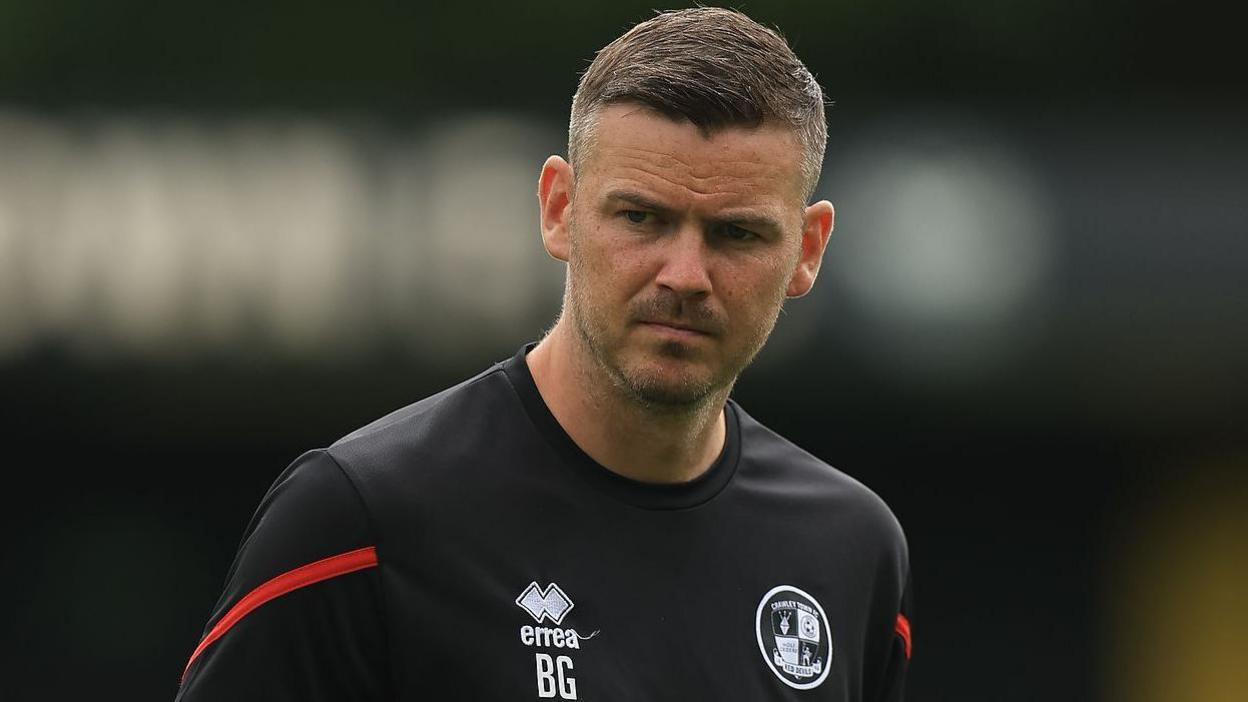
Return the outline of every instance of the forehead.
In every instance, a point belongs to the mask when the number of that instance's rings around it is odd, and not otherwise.
[[[778,126],[765,124],[755,128],[730,126],[707,134],[688,121],[671,119],[645,107],[629,104],[614,104],[601,109],[594,124],[592,144],[578,174],[578,184],[588,181],[597,189],[624,186],[641,187],[666,198],[722,206],[802,206],[800,148],[794,131]]]

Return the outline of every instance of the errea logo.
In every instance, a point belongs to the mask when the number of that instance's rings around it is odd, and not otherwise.
[[[575,606],[574,602],[553,582],[543,591],[535,581],[529,584],[514,602],[531,615],[537,623],[541,623],[547,617],[556,625],[560,624],[569,611]]]
[[[520,628],[520,642],[527,647],[580,650],[580,640],[593,638],[598,632],[583,637],[573,629],[557,628],[575,605],[565,592],[554,582],[544,589],[533,580],[516,599],[515,603],[539,624],[548,619],[555,627],[525,625]],[[577,680],[572,674],[576,666],[571,656],[539,651],[534,653],[537,694],[539,698],[558,698],[564,700],[577,700]]]
[[[582,635],[572,628],[563,629],[559,626],[575,605],[570,598],[557,584],[553,583],[543,590],[536,582],[531,582],[514,601],[539,624],[548,619],[555,627],[526,625],[520,627],[520,640],[525,646],[543,648],[560,648],[581,649],[580,642],[594,638],[599,632],[595,630],[587,636]]]

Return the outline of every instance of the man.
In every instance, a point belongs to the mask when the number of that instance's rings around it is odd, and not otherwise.
[[[734,11],[702,8],[656,15],[602,50],[582,79],[572,107],[568,161],[552,155],[542,167],[538,189],[542,238],[548,254],[568,264],[563,313],[544,339],[469,381],[396,412],[296,461],[275,483],[250,525],[222,597],[185,672],[180,699],[627,700],[899,700],[911,648],[906,599],[908,563],[903,533],[884,503],[867,489],[766,429],[728,399],[733,383],[768,337],[784,300],[811,290],[833,225],[833,208],[826,200],[805,206],[817,179],[825,141],[822,91],[781,37]]]

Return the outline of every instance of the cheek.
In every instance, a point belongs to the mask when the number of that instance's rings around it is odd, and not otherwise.
[[[720,290],[720,296],[726,306],[746,311],[766,311],[783,299],[792,272],[778,261],[766,261],[752,260],[748,266],[743,266],[725,273]]]
[[[588,306],[598,311],[595,315],[610,315],[612,310],[623,309],[623,303],[628,300],[627,283],[632,267],[627,256],[616,247],[612,246],[609,236],[600,231],[582,232],[580,236],[573,239],[569,269],[574,293]]]
[[[582,272],[581,284],[593,289],[595,295],[609,297],[629,297],[646,284],[647,258],[644,250],[634,246],[626,239],[612,235],[609,231],[599,230],[589,234],[591,238],[582,241],[580,247],[574,247]]]

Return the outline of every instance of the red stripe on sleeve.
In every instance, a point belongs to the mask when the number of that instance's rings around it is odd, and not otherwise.
[[[895,633],[902,637],[904,644],[904,649],[907,660],[910,659],[912,650],[911,631],[910,623],[904,615],[899,613],[895,625]]]
[[[370,546],[327,558],[295,569],[278,576],[259,586],[237,602],[218,622],[204,638],[194,651],[184,670],[183,679],[196,659],[213,643],[222,637],[231,628],[254,610],[274,599],[301,588],[332,578],[376,566],[379,564],[375,547]]]

